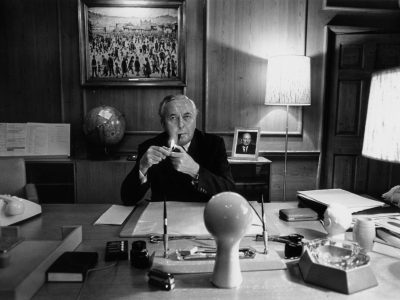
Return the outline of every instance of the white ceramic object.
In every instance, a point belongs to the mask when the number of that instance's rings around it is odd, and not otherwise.
[[[20,198],[12,196],[2,195],[0,195],[0,199],[4,201],[5,201],[6,205],[5,204],[4,211],[5,215],[10,216],[14,216],[23,214],[25,210],[25,207],[23,202]]]
[[[42,210],[40,205],[31,201],[13,196],[5,195],[0,195],[0,226],[6,226],[14,224],[26,219],[30,218],[41,213]]]
[[[374,239],[376,235],[375,222],[368,218],[360,218],[356,220],[356,221],[353,228],[353,240],[357,242],[361,247],[363,252],[367,253],[371,251],[373,247]]]
[[[232,192],[222,192],[212,197],[207,204],[204,211],[204,220],[206,228],[215,239],[217,247],[217,252],[211,281],[216,286],[222,288],[234,288],[239,287],[242,281],[242,277],[239,260],[239,245],[240,241],[245,234],[252,221],[253,216],[251,208],[246,200],[239,194]]]
[[[327,233],[328,238],[341,240],[345,240],[345,233],[351,225],[352,221],[352,217],[351,213],[345,206],[338,204],[330,204],[324,213],[323,225]]]

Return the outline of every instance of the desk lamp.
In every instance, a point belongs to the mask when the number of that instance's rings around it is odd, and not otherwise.
[[[286,201],[286,188],[287,166],[288,134],[289,106],[305,106],[311,104],[310,77],[310,58],[305,56],[290,55],[284,55],[280,56],[275,56],[268,59],[268,66],[267,71],[265,105],[273,105],[286,106],[286,120],[285,143],[284,173],[283,190],[283,200]]]

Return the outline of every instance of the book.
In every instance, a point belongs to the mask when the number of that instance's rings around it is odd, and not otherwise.
[[[377,236],[374,240],[373,251],[387,256],[391,256],[400,259],[400,249],[397,245],[389,243],[378,237]]]
[[[325,208],[331,204],[340,204],[346,207],[353,213],[364,210],[376,207],[384,206],[386,204],[384,202],[375,200],[358,195],[342,189],[320,189],[322,190],[299,191],[297,192],[297,196],[303,200],[303,204],[307,202],[307,200],[321,206]]]
[[[80,252],[66,251],[58,257],[46,272],[46,278],[48,282],[82,282],[85,280],[88,270],[92,268],[97,264],[98,258],[98,252]]]
[[[377,238],[381,239],[383,242],[389,245],[398,248],[400,251],[400,234],[399,234],[396,232],[394,232],[386,228],[381,227],[377,227],[376,230],[376,234]]]

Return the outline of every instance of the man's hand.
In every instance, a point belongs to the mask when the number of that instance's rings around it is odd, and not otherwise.
[[[151,166],[159,163],[163,160],[168,156],[169,156],[171,152],[166,148],[164,147],[154,146],[154,145],[148,148],[148,149],[142,157],[140,161],[140,163],[139,168],[143,175],[146,175],[148,170]]]
[[[173,166],[177,171],[188,174],[189,175],[194,178],[198,174],[199,170],[199,164],[195,162],[191,156],[180,146],[176,144],[175,148],[180,152],[171,152],[170,156],[171,162]]]

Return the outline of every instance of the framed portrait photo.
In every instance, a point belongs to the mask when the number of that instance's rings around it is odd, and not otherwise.
[[[81,84],[85,86],[107,85],[116,86],[120,85],[125,86],[186,86],[186,53],[185,0],[174,1],[170,0],[147,1],[127,0],[79,0],[79,6],[78,11]]]
[[[259,143],[260,137],[260,128],[248,128],[236,127],[235,130],[233,143],[232,150],[232,157],[238,159],[244,159],[257,160],[258,156]]]

